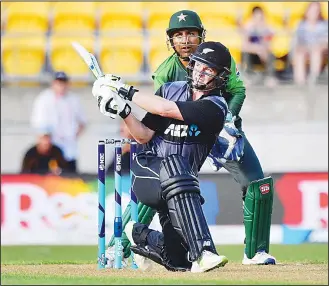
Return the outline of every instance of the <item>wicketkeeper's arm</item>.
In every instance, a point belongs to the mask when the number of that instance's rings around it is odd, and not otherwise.
[[[244,83],[240,76],[240,73],[237,68],[234,60],[232,57],[231,66],[231,74],[229,78],[225,92],[226,92],[230,95],[227,96],[231,99],[228,102],[229,109],[231,112],[233,116],[238,116],[239,114],[245,99],[246,95],[246,89],[244,85]]]

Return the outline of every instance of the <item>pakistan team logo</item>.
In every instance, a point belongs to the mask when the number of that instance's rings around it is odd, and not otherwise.
[[[199,135],[201,132],[202,131],[199,131],[197,126],[193,124],[191,126],[190,124],[189,131],[189,136],[195,136],[195,137]]]

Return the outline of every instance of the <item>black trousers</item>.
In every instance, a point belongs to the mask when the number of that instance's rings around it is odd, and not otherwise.
[[[152,245],[155,249],[159,249],[159,242],[164,242],[166,253],[174,266],[181,267],[190,267],[190,263],[187,259],[187,247],[184,241],[173,227],[170,220],[166,201],[162,198],[162,194],[159,177],[160,164],[163,159],[164,158],[158,157],[151,153],[145,152],[137,155],[132,168],[133,174],[133,188],[139,201],[152,208],[157,210],[162,228],[162,233],[154,230],[147,236],[147,243]]]
[[[162,211],[166,209],[166,203],[162,196],[161,188],[159,178],[159,174],[160,164],[163,158],[155,156],[155,155],[149,152],[138,153],[132,167],[133,175],[132,187],[139,201],[148,206],[158,211]]]

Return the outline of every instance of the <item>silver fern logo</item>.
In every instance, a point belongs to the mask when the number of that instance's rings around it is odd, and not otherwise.
[[[198,126],[193,124],[191,126],[190,124],[189,131],[189,136],[195,136],[195,137],[199,135],[199,134],[202,132],[198,130]]]

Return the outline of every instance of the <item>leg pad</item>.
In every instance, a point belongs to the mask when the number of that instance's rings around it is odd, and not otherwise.
[[[217,253],[202,209],[199,183],[196,177],[193,173],[187,159],[178,155],[171,155],[164,159],[160,165],[160,180],[163,196],[167,203],[170,219],[173,227],[183,239],[188,248],[190,261],[196,261],[201,255],[203,250],[208,250],[214,253]]]
[[[252,258],[256,253],[258,251],[262,250],[268,253],[269,252],[271,220],[273,203],[273,180],[270,176],[263,179],[252,182],[249,186],[246,195],[244,205],[244,211],[245,237],[246,248],[245,252],[248,258]]]

